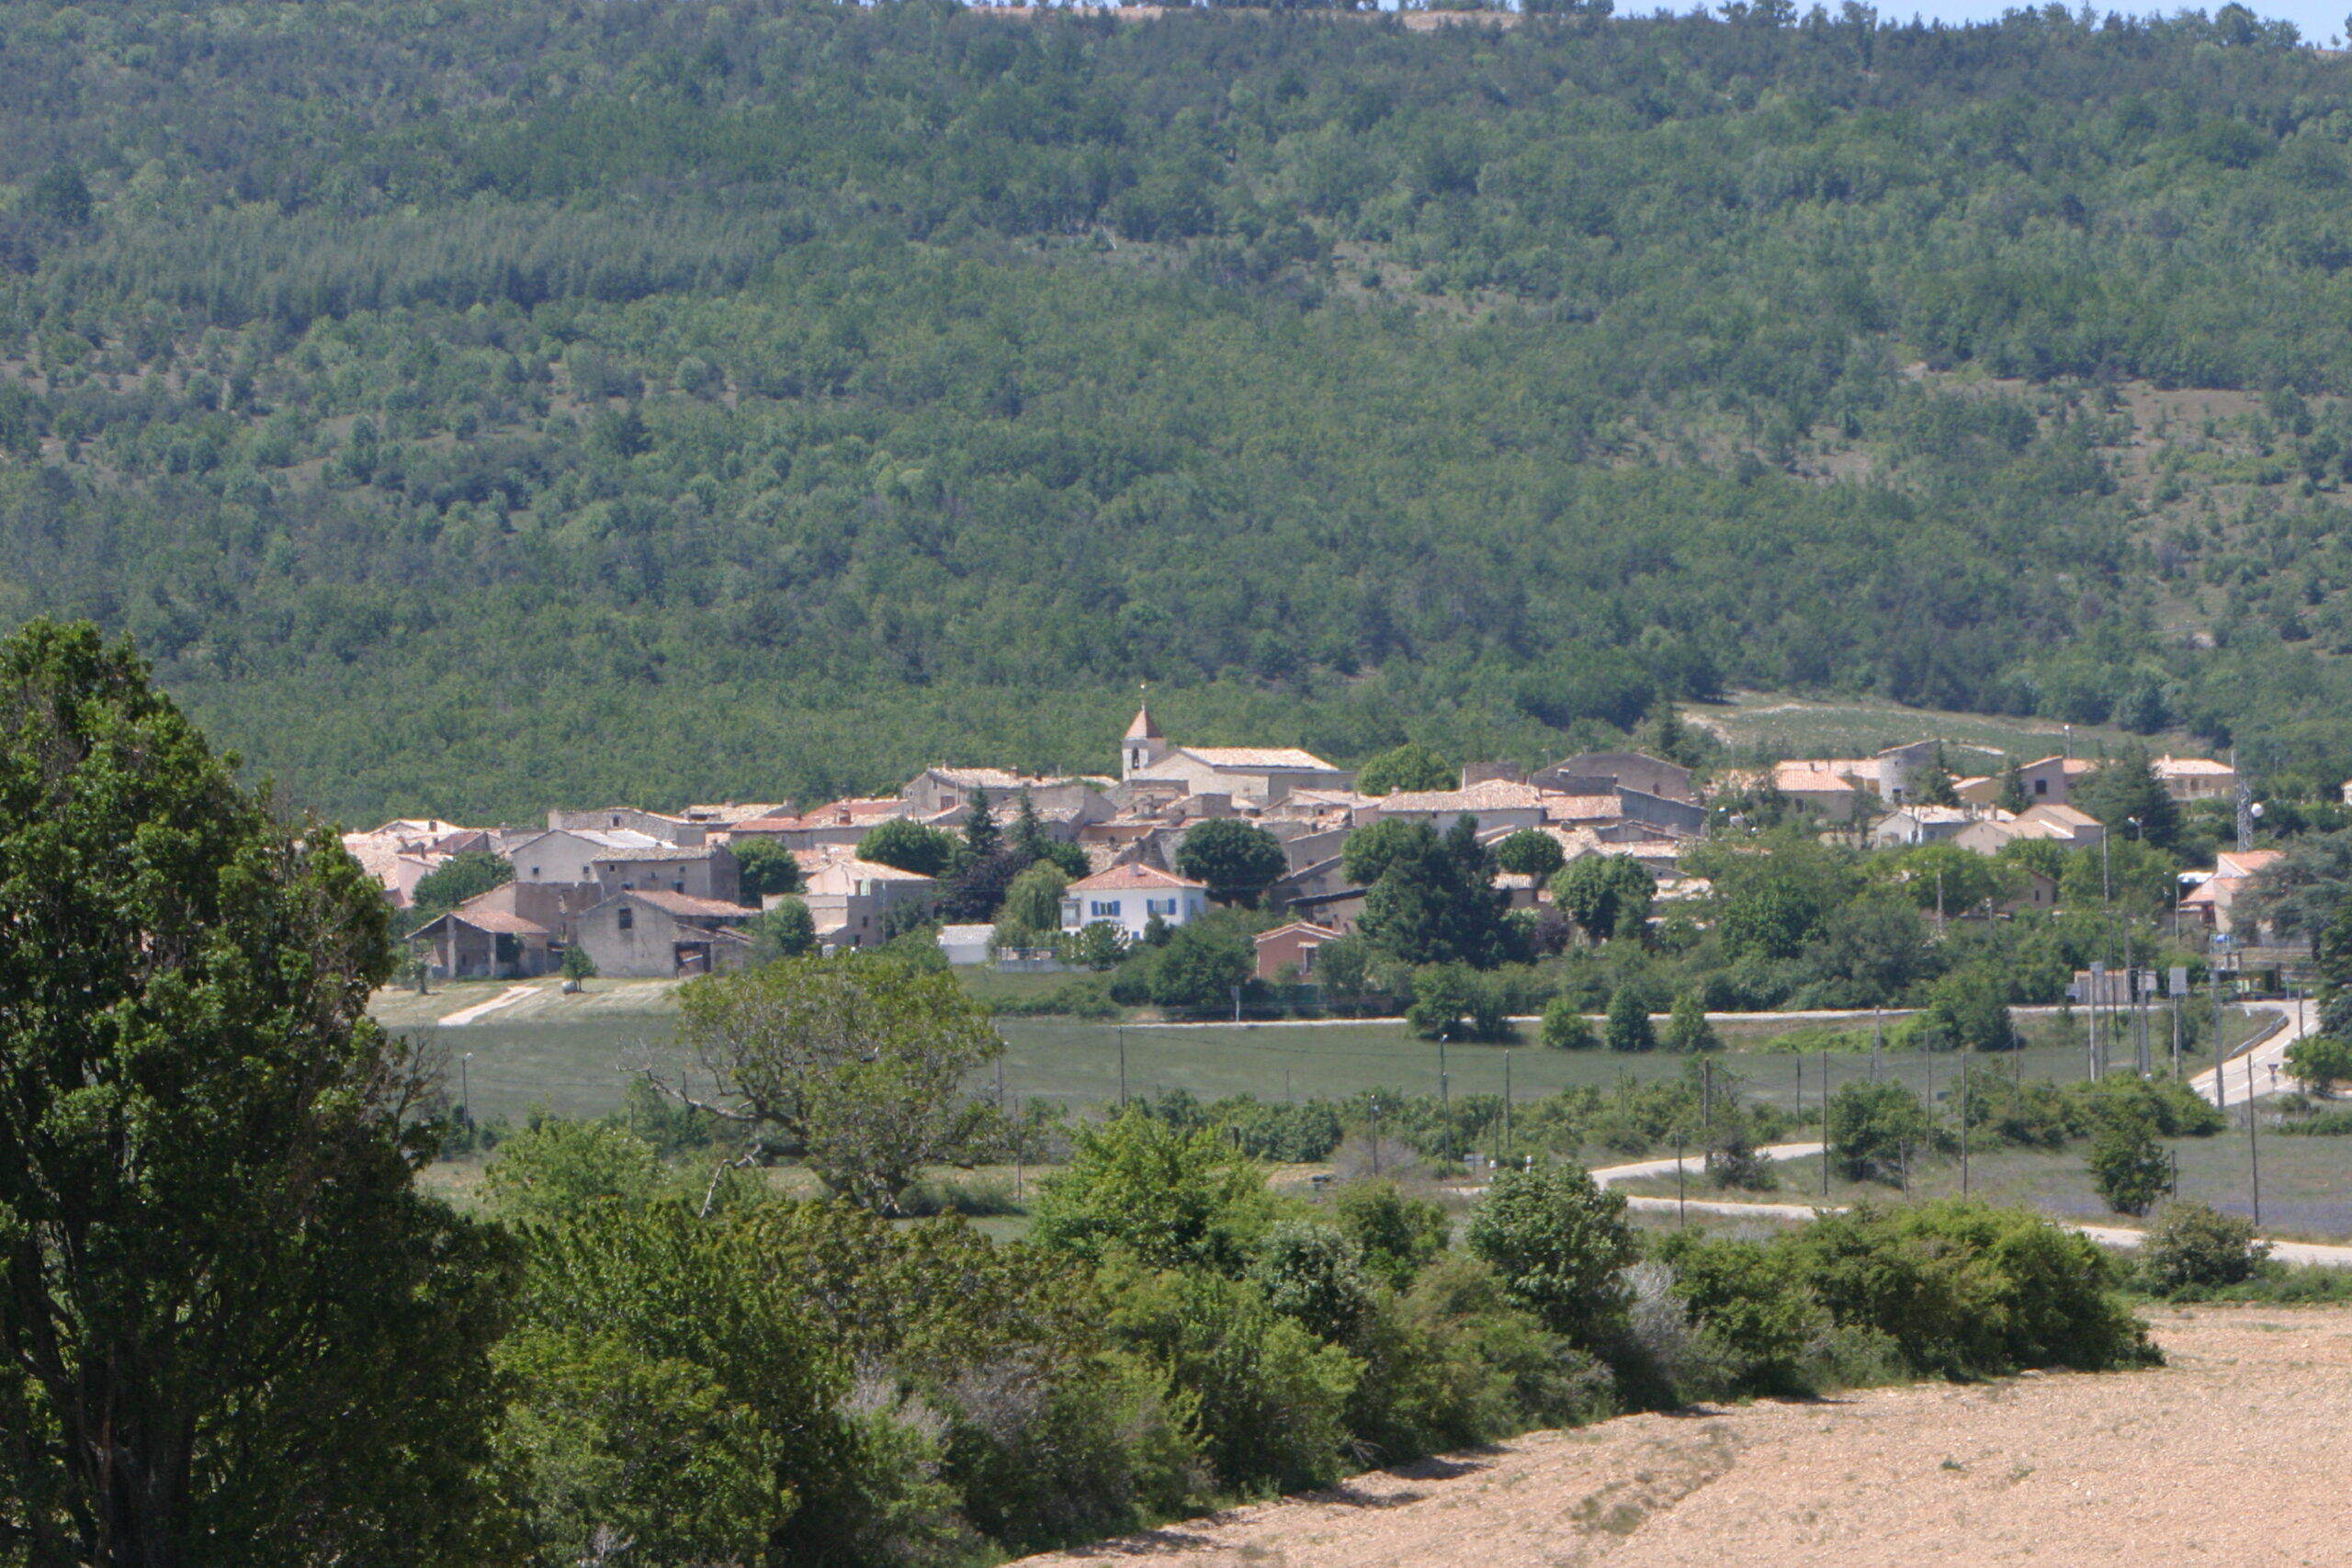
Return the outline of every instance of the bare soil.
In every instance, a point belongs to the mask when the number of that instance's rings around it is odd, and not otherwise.
[[[2352,1562],[2341,1492],[2352,1448],[2352,1309],[2204,1306],[2150,1314],[2168,1365],[2144,1373],[2033,1375],[1970,1386],[1937,1384],[1625,1418],[1359,1476],[1329,1491],[1251,1507],[1028,1562],[1068,1568],[1165,1562],[1211,1568],[1529,1568],[1605,1563],[1616,1568],[1745,1562],[1818,1568],[1916,1568],[1922,1563],[2308,1564]]]

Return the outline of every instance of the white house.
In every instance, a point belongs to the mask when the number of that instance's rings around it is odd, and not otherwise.
[[[1180,926],[1200,917],[1207,909],[1207,885],[1142,864],[1125,863],[1069,885],[1062,904],[1062,928],[1074,932],[1096,922],[1110,922],[1130,940],[1140,939],[1155,915],[1168,927]]]

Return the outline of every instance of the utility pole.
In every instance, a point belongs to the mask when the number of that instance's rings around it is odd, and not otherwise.
[[[1685,1137],[1679,1125],[1676,1134],[1676,1166],[1678,1190],[1678,1220],[1680,1226],[1687,1228],[1686,1170],[1683,1156]]]
[[[1443,1129],[1445,1159],[1451,1161],[1453,1152],[1452,1143],[1453,1127],[1450,1115],[1450,1090],[1447,1066],[1446,1036],[1442,1032],[1439,1038],[1442,1119]]]
[[[2090,965],[2091,993],[2088,1021],[2088,1077],[2094,1082],[2099,1077],[2100,1044],[2100,1005],[2105,987],[2106,964],[2100,960],[2093,960]]]
[[[1511,1052],[1507,1048],[1503,1054],[1504,1081],[1503,1117],[1502,1121],[1503,1143],[1500,1157],[1508,1159],[1512,1146],[1512,1123]]]
[[[1713,1145],[1712,1141],[1712,1059],[1702,1058],[1702,1168],[1712,1170]]]
[[[469,1077],[467,1065],[470,1062],[472,1052],[462,1054],[460,1062],[461,1073],[460,1122],[470,1131],[472,1125],[469,1108]]]
[[[1961,1146],[1962,1171],[1962,1198],[1967,1199],[1970,1193],[1970,1127],[1973,1085],[1973,1074],[1968,1057],[1964,1057],[1962,1070],[1962,1102],[1961,1110]]]
[[[2216,1061],[2215,1077],[2216,1106],[2225,1111],[2227,1103],[2224,1066],[2222,992],[2219,946],[2222,939],[2217,935],[2215,942],[2215,952],[2210,973],[2213,1007],[2213,1050]]]
[[[1823,1074],[1822,1108],[1822,1191],[1825,1201],[1828,1197],[1830,1181],[1829,1054],[1825,1051],[1821,1056]]]
[[[1373,1170],[1376,1178],[1381,1170],[1377,1101],[1375,1098],[1370,1103],[1370,1117]]]
[[[1124,1027],[1117,1029],[1119,1079],[1119,1100],[1122,1112],[1125,1111],[1128,1101],[1127,1088],[1126,1057],[1124,1042]]]
[[[1880,1007],[1874,1003],[1873,1010],[1873,1032],[1871,1074],[1871,1081],[1876,1083],[1880,1079],[1881,1055],[1883,1044],[1883,1015]]]
[[[2249,1138],[2249,1158],[2252,1197],[2252,1216],[2257,1227],[2261,1222],[2258,1147],[2258,1108],[2256,1102],[2254,1053],[2249,1052],[2246,1058],[2245,1110]],[[2217,1068],[2217,1084],[2221,1076],[2221,1069]]]

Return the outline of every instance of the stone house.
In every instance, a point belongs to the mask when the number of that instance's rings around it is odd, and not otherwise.
[[[595,964],[599,976],[620,978],[682,978],[738,969],[748,964],[752,942],[742,928],[759,913],[734,903],[658,890],[630,890],[613,894],[575,920],[575,941]]]

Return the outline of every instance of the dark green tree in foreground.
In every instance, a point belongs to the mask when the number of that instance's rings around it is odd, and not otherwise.
[[[464,1558],[496,1388],[486,1356],[500,1330],[512,1265],[497,1236],[415,1191],[413,1170],[433,1150],[413,1119],[430,1077],[365,1016],[368,995],[394,963],[381,894],[322,824],[285,822],[151,685],[144,661],[88,626],[36,622],[0,645],[0,1560],[38,1564],[435,1563]]]
[[[802,891],[803,878],[797,858],[788,848],[772,838],[747,835],[730,845],[740,865],[741,900],[749,907],[760,907],[765,895],[791,895]]]

